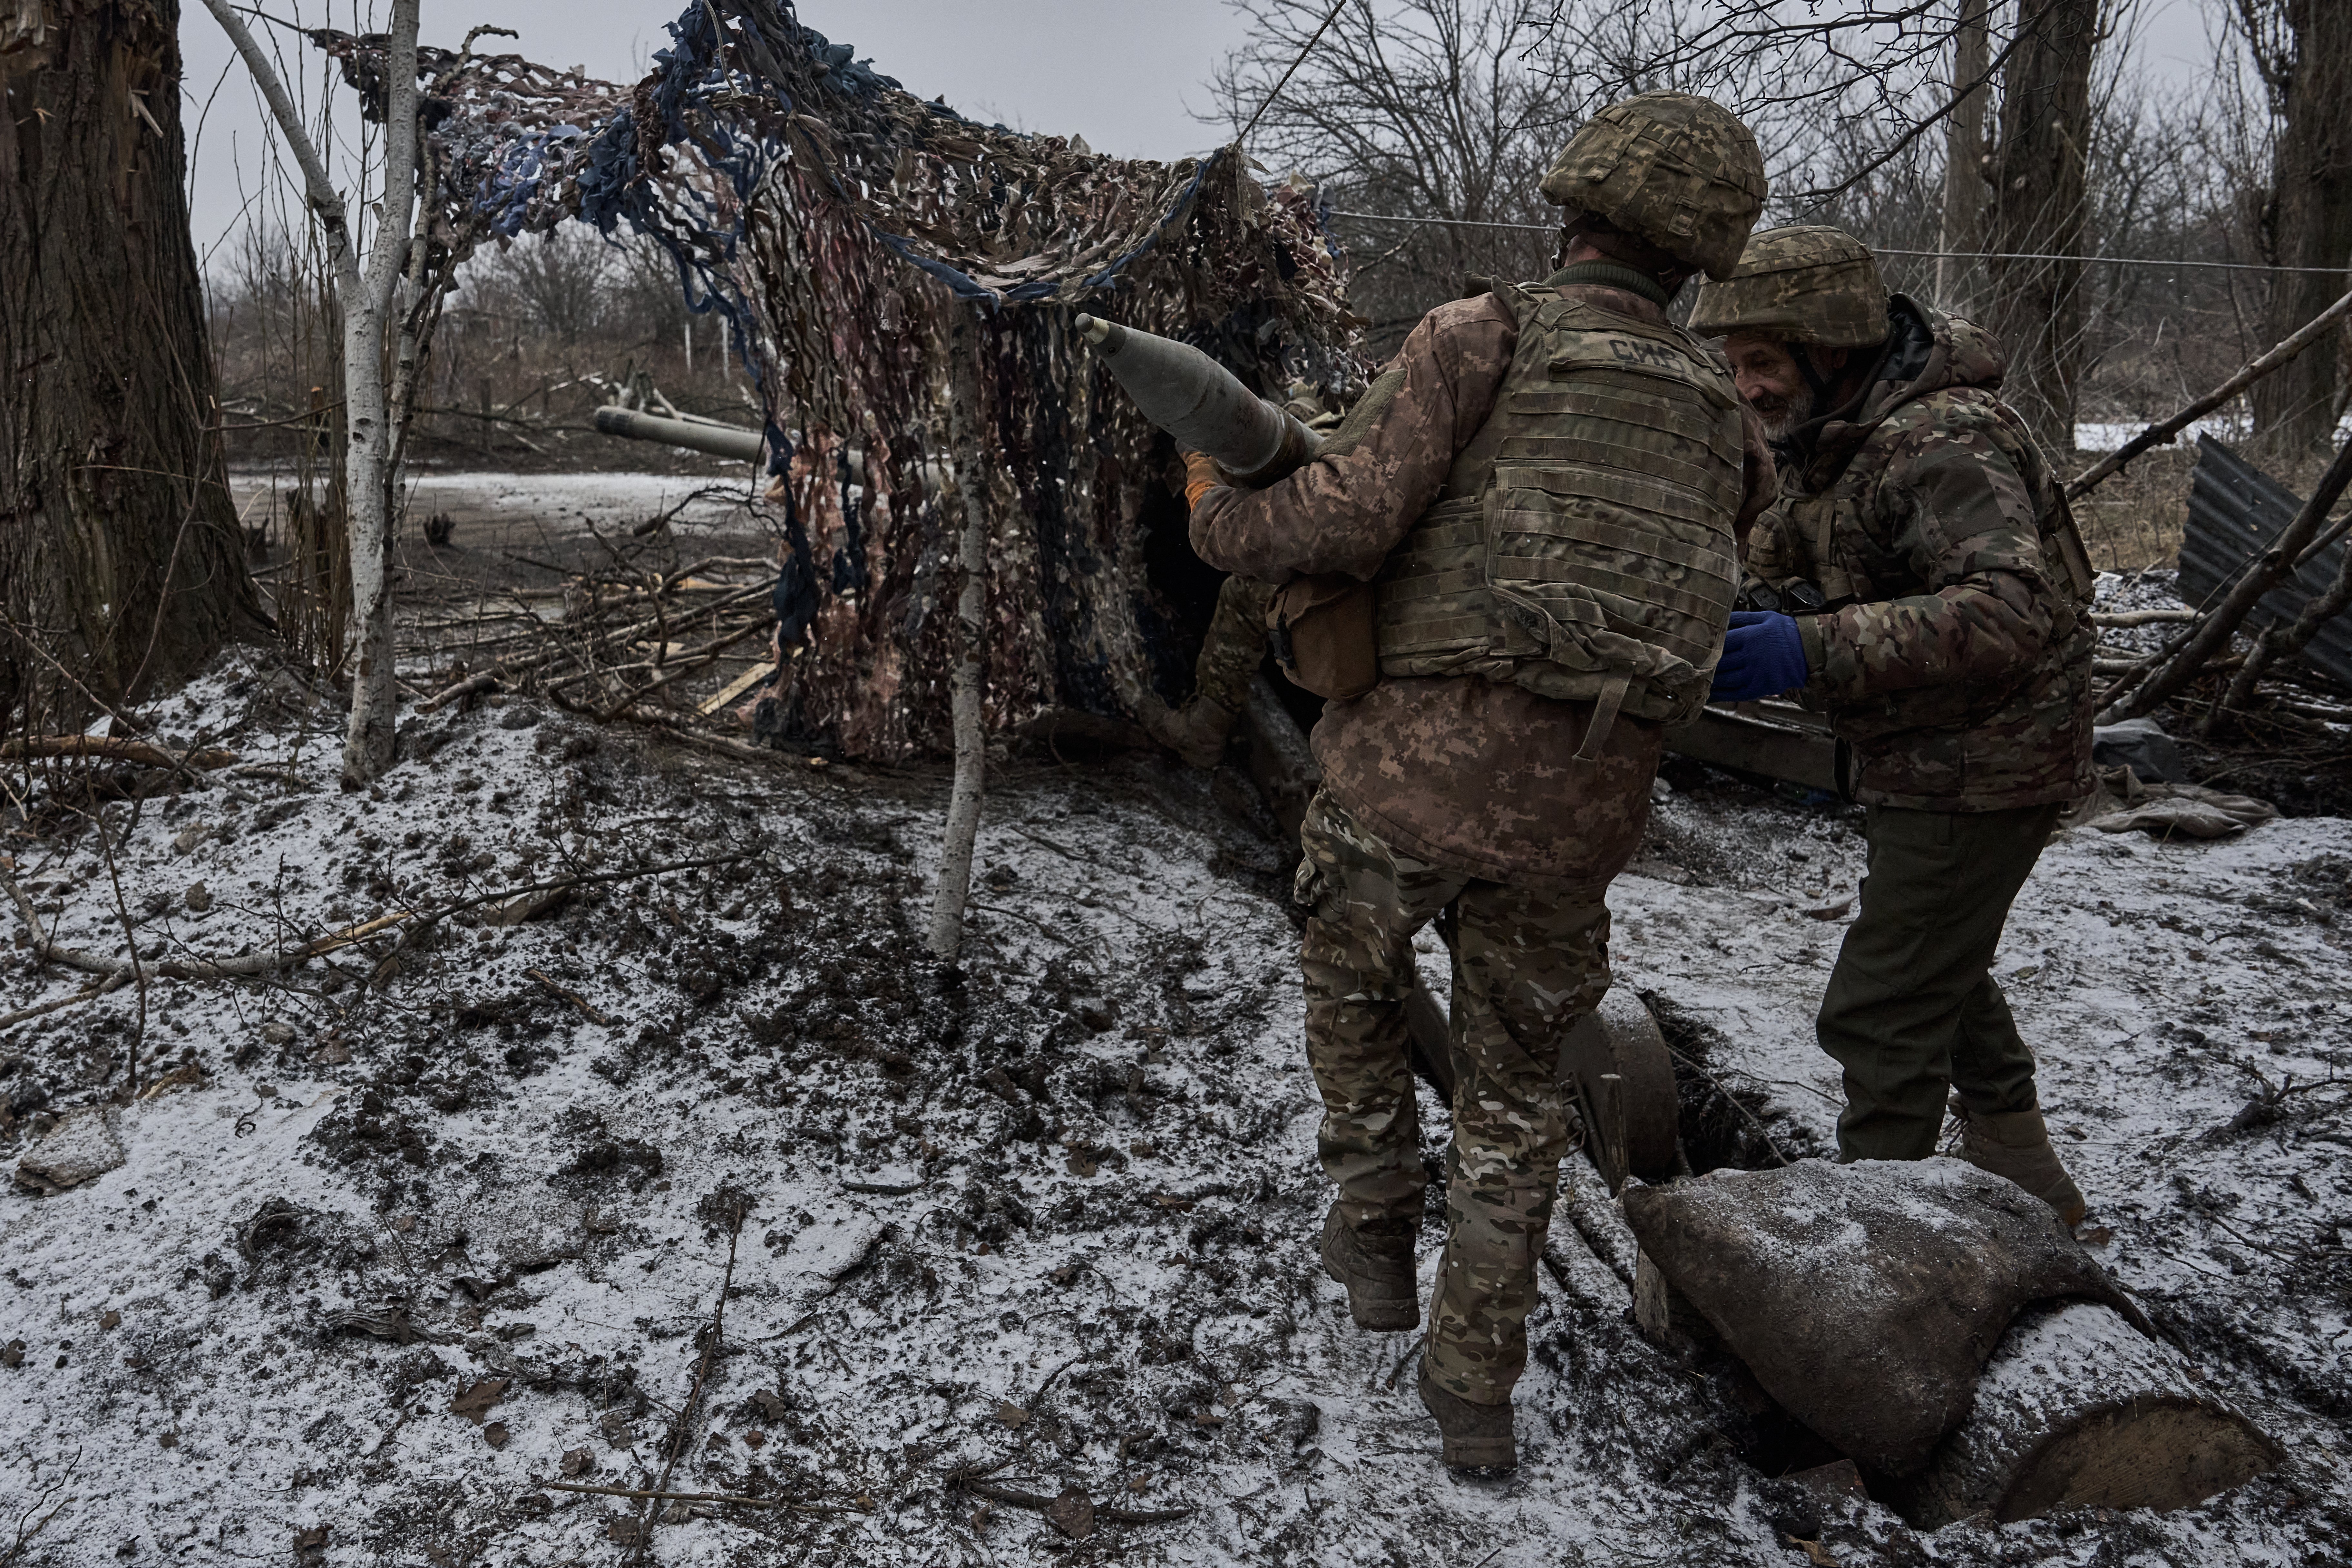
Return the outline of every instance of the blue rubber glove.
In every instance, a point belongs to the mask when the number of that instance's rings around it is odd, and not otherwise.
[[[1810,674],[1797,623],[1791,616],[1770,612],[1734,612],[1710,693],[1710,700],[1738,702],[1769,697],[1805,684]]]

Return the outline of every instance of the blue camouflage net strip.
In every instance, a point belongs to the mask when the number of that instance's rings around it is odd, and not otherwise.
[[[453,256],[578,221],[650,237],[673,259],[689,308],[724,315],[765,407],[772,500],[782,503],[777,683],[761,704],[764,729],[885,760],[938,752],[948,746],[957,490],[940,477],[963,467],[947,448],[946,370],[956,353],[977,356],[990,512],[987,720],[1000,732],[1057,710],[1127,718],[1147,689],[1179,699],[1191,683],[1194,618],[1144,543],[1171,515],[1181,552],[1181,487],[1171,447],[1112,385],[1069,324],[1073,306],[1196,344],[1267,395],[1300,395],[1342,406],[1367,373],[1315,187],[1296,177],[1261,184],[1236,149],[1167,163],[1103,157],[1076,138],[1016,133],[920,100],[799,20],[786,0],[698,0],[680,15],[646,79],[626,88],[504,57],[419,49],[437,209],[428,219]],[[381,114],[382,40],[313,35]]]

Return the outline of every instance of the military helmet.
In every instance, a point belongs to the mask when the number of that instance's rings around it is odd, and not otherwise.
[[[1701,287],[1689,327],[1704,337],[1743,331],[1770,335],[1785,342],[1837,349],[1864,348],[1883,342],[1889,333],[1889,295],[1869,248],[1857,238],[1832,226],[1800,226],[1764,230],[1750,240],[1736,268]]]
[[[1601,110],[1579,129],[1540,182],[1540,195],[1554,204],[1591,213],[1713,277],[1724,277],[1734,268],[1768,194],[1765,172],[1756,137],[1738,118],[1706,98],[1675,91],[1653,91],[1628,98]]]

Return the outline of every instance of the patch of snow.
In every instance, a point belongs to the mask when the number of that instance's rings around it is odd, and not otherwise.
[[[18,839],[15,874],[64,943],[102,954],[224,955],[564,876],[741,855],[743,859],[582,889],[562,910],[511,929],[443,921],[436,941],[389,955],[394,931],[253,984],[163,980],[15,1025],[0,1039],[19,1154],[32,1121],[112,1097],[137,1040],[144,1084],[186,1064],[202,1077],[122,1107],[123,1165],[56,1197],[0,1196],[0,1338],[25,1347],[0,1376],[0,1477],[21,1504],[64,1510],[27,1544],[26,1563],[279,1560],[322,1526],[324,1563],[610,1562],[635,1502],[551,1483],[786,1497],[801,1510],[688,1506],[653,1537],[656,1563],[1025,1561],[1065,1544],[1045,1518],[958,1479],[1181,1517],[1100,1526],[1069,1561],[1373,1564],[1781,1561],[1788,1496],[1726,1447],[1709,1396],[1624,1322],[1631,1239],[1590,1167],[1572,1160],[1518,1396],[1523,1468],[1507,1483],[1453,1480],[1412,1387],[1412,1336],[1361,1334],[1313,1256],[1325,1205],[1281,854],[1218,812],[1205,778],[1148,759],[1006,774],[989,795],[964,963],[942,971],[919,942],[946,786],[936,774],[711,762],[561,720],[508,731],[496,710],[411,721],[401,763],[374,792],[336,788],[338,711],[283,672],[238,658],[191,687],[164,726],[281,770],[107,808],[110,831]],[[2334,1090],[2263,1095],[2341,1076],[2352,1028],[2340,934],[2352,824],[2303,819],[2203,847],[2063,836],[2018,901],[1997,967],[2042,1063],[2042,1096],[2119,1278],[2295,1457],[2285,1472],[2186,1516],[1948,1532],[1923,1542],[1875,1504],[1822,1510],[1837,1550],[1991,1564],[2133,1552],[2217,1565],[2288,1561],[2347,1528],[2345,1308],[2329,1281],[2352,1197]],[[1707,1041],[1706,1067],[1800,1152],[1832,1140],[1840,1084],[1810,1025],[1839,934],[1801,907],[1860,879],[1863,845],[1850,817],[1715,786],[1672,791],[1653,830],[1691,884],[1629,874],[1611,892],[1618,983],[1659,996]],[[73,996],[85,982],[16,951],[0,978],[0,1010]],[[1430,1279],[1444,1220],[1434,1199],[1422,1244]],[[1439,1152],[1445,1114],[1423,1093],[1424,1139]]]

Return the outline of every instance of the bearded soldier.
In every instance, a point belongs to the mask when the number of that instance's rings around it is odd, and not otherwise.
[[[1821,1046],[1843,1065],[1847,1103],[1838,1124],[1842,1159],[1918,1159],[1934,1152],[1952,1093],[1964,1157],[2044,1198],[2073,1226],[2085,1205],[2050,1143],[2036,1094],[2035,1063],[1990,971],[2007,913],[2065,806],[2092,790],[2091,574],[2058,484],[2019,417],[1997,398],[2005,356],[1983,330],[1886,291],[1868,248],[1836,228],[1801,226],[1757,234],[1732,276],[1701,289],[1692,329],[1725,338],[1742,395],[1762,417],[1779,459],[1783,495],[1748,538],[1749,609],[1735,615],[1714,696],[1734,701],[1801,688],[1851,747],[1867,816],[1868,876],[1817,1017]]]
[[[1703,98],[1656,91],[1608,107],[1576,133],[1540,185],[1565,212],[1559,270],[1539,284],[1505,287],[1432,310],[1312,463],[1263,490],[1232,489],[1199,461],[1190,537],[1204,561],[1265,583],[1328,574],[1375,584],[1378,684],[1328,706],[1312,736],[1325,781],[1307,816],[1296,897],[1311,910],[1303,944],[1308,1056],[1325,1106],[1318,1152],[1339,1194],[1326,1220],[1320,1254],[1360,1327],[1402,1332],[1420,1323],[1415,1242],[1425,1199],[1402,1004],[1413,986],[1412,937],[1435,917],[1453,955],[1454,1134],[1446,1192],[1447,1230],[1417,1384],[1457,1471],[1515,1465],[1510,1392],[1525,1363],[1525,1324],[1570,1122],[1556,1072],[1560,1037],[1608,988],[1606,886],[1637,847],[1664,727],[1702,708],[1737,586],[1738,523],[1769,500],[1769,458],[1718,354],[1666,321],[1664,306],[1695,271],[1728,272],[1760,209],[1766,184],[1755,138],[1736,118]]]

